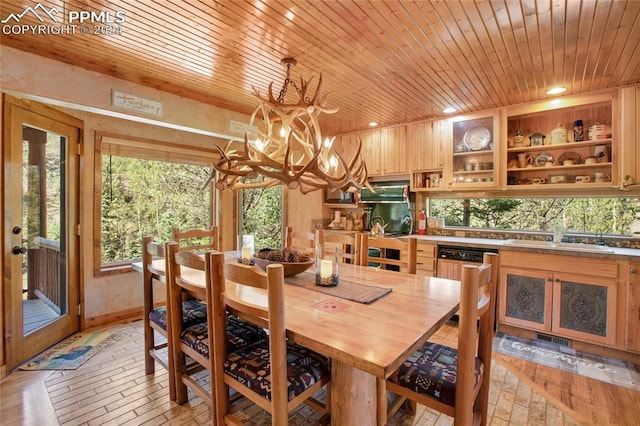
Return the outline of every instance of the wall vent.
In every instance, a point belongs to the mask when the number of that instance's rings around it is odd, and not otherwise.
[[[561,338],[553,336],[540,333],[536,333],[536,339],[539,340],[550,342],[563,346],[571,348],[571,342],[570,340],[565,338]]]

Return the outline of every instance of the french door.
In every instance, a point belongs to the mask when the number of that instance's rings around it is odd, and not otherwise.
[[[3,156],[5,209],[4,218],[5,263],[7,271],[5,283],[5,321],[7,365],[10,370],[78,330],[79,323],[78,188],[80,121],[40,105],[22,102],[5,94]]]

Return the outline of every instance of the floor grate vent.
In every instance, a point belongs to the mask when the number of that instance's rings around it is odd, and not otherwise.
[[[571,342],[569,339],[561,338],[544,334],[540,333],[536,333],[536,339],[549,342],[555,343],[559,345],[571,348]]]

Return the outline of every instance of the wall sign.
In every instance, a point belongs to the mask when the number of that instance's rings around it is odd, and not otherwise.
[[[146,99],[133,95],[121,92],[114,89],[112,92],[112,106],[150,115],[157,117],[162,117],[163,113],[163,103]]]

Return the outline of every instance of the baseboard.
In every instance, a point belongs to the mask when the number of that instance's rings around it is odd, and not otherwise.
[[[86,318],[84,322],[84,330],[88,329],[126,320],[141,318],[143,310],[142,308],[135,308],[127,310],[120,311],[96,317]]]

